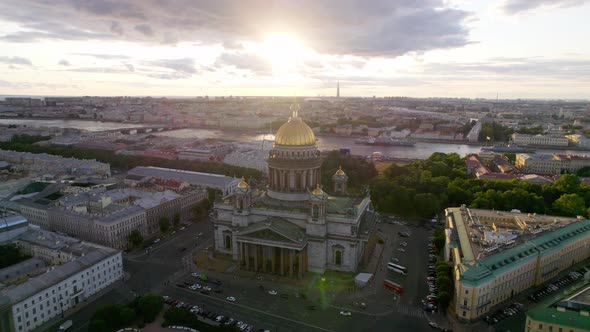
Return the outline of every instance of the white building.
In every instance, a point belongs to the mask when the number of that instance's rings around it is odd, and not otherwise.
[[[558,137],[542,135],[534,135],[522,134],[514,133],[512,136],[512,140],[515,144],[520,145],[529,145],[552,146],[567,147],[569,143],[569,139],[564,137]]]
[[[105,177],[110,177],[110,164],[99,162],[95,160],[91,160],[71,158],[65,158],[44,153],[38,154],[23,152],[0,150],[0,160],[8,161],[13,164],[15,168],[21,169],[30,172],[36,172],[44,174],[50,173],[59,174],[86,175],[95,175]]]
[[[520,169],[521,172],[526,173],[556,175],[566,173],[575,173],[580,169],[584,167],[590,166],[590,157],[584,156],[569,155],[549,154],[517,154],[515,163],[516,167]]]
[[[32,277],[20,284],[10,285],[0,290],[0,330],[8,332],[24,332],[31,331],[57,316],[71,309],[84,304],[86,299],[123,277],[123,266],[121,252],[117,250],[83,242],[75,239],[58,235],[54,233],[38,229],[30,229],[15,239],[15,243],[25,252],[30,253],[46,261],[47,257],[62,257],[60,264],[49,268],[45,273]],[[46,256],[35,254],[44,252]]]
[[[173,169],[149,166],[139,166],[128,171],[128,175],[143,176],[148,176],[153,178],[168,179],[173,179],[182,182],[186,182],[192,185],[213,188],[221,190],[225,196],[226,195],[232,193],[240,181],[238,178],[229,177],[224,175],[189,171],[177,169]]]

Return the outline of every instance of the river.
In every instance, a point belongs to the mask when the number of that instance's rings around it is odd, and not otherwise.
[[[327,136],[318,136],[318,143],[319,150],[326,151],[342,148],[349,148],[352,154],[366,156],[374,152],[380,152],[387,157],[413,159],[427,159],[433,152],[452,153],[457,153],[461,156],[471,153],[478,153],[482,146],[461,144],[418,142],[413,146],[372,146],[355,144],[355,138],[351,137]],[[0,119],[0,124],[11,124],[26,125],[32,127],[55,127],[83,129],[89,131],[98,131],[147,126],[143,124],[138,124],[77,120],[59,120],[53,119],[49,120],[31,119]],[[180,138],[201,138],[220,139],[247,142],[265,140],[274,140],[274,134],[258,134],[228,130],[194,128],[196,129],[183,129],[154,133],[156,135]],[[537,151],[544,153],[574,154],[581,155],[588,152],[571,150],[542,150]]]
[[[135,128],[147,126],[143,124],[137,124],[113,122],[107,122],[79,120],[57,119],[24,119],[2,118],[0,120],[0,124],[7,125],[12,124],[21,125],[25,125],[29,127],[49,127],[68,128],[83,129],[89,131],[98,131],[113,130],[127,128]]]

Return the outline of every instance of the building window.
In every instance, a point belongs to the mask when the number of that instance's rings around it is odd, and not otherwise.
[[[334,264],[337,266],[341,266],[342,262],[342,252],[341,250],[337,250],[335,251],[334,260]]]

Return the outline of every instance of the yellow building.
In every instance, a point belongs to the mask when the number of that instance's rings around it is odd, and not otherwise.
[[[497,305],[513,297],[528,288],[542,284],[558,275],[562,271],[585,259],[590,257],[590,220],[578,220],[573,218],[533,215],[529,214],[470,209],[462,207],[446,209],[446,228],[445,259],[453,266],[455,290],[452,308],[459,319],[469,321],[483,316]]]

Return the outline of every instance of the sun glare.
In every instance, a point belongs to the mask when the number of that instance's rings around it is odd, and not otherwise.
[[[267,36],[264,41],[263,48],[264,55],[271,61],[274,72],[283,72],[291,70],[300,62],[301,62],[308,51],[300,42],[297,38],[289,34],[283,33],[274,33]]]

